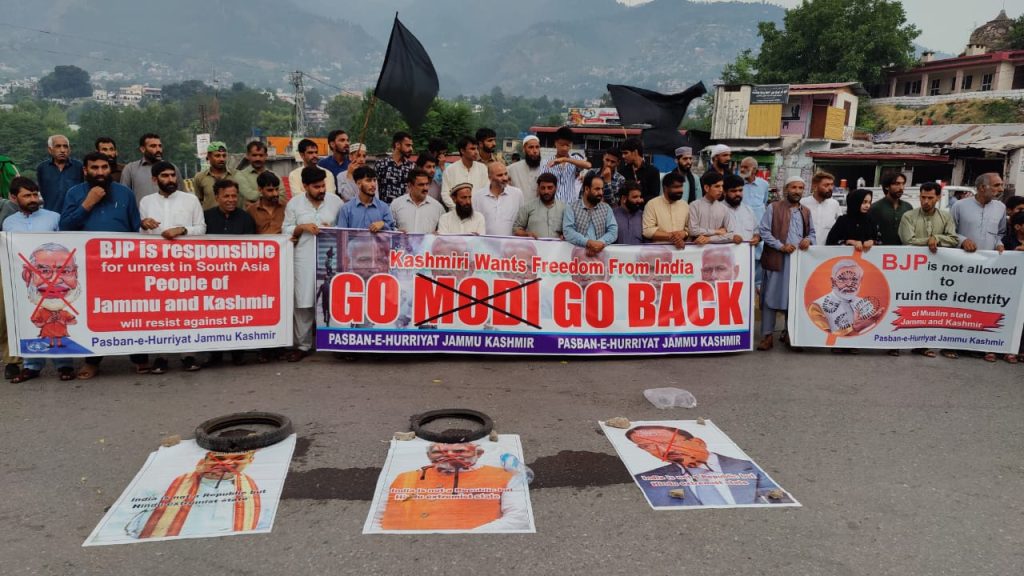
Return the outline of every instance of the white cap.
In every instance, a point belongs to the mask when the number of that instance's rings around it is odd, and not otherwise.
[[[539,138],[535,135],[530,134],[532,135],[528,135],[523,139],[522,144],[525,146],[528,142],[533,141],[538,141],[539,143]]]
[[[722,144],[716,144],[711,148],[710,155],[713,158],[718,155],[727,153],[731,153],[731,149],[729,146]]]
[[[796,182],[805,183],[802,177],[798,175],[794,175],[787,178],[785,182],[784,186],[787,187],[791,184]]]

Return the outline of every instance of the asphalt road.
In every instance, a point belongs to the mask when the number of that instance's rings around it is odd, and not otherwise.
[[[130,374],[126,360],[107,361],[101,378],[89,382],[59,383],[51,372],[24,385],[0,385],[1,498],[0,574],[67,575],[549,574],[1017,575],[1024,573],[1024,433],[1024,367],[965,358],[955,361],[914,356],[800,354],[778,350],[723,356],[574,360],[462,357],[394,357],[345,362],[323,353],[296,364],[281,363],[142,376]],[[166,434],[190,435],[197,422],[222,413],[255,409],[284,412],[294,419],[300,439],[272,534],[84,548],[81,543]],[[405,429],[409,414],[452,405],[491,413],[500,432],[521,434],[526,459],[538,475],[530,490],[538,533],[531,535],[361,536],[374,484],[393,431]],[[634,420],[709,417],[803,504],[803,508],[653,512],[596,426],[597,420],[622,415]],[[699,401],[697,409],[658,411],[642,397],[643,388],[671,385],[689,389]]]

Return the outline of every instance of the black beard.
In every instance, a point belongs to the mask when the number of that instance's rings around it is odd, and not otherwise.
[[[532,157],[528,155],[524,157],[525,164],[531,168],[536,168],[540,166],[541,162],[541,158],[539,155],[535,157]]]
[[[169,195],[174,193],[177,189],[177,185],[175,181],[175,183],[171,183],[159,185],[158,184],[158,188],[163,192]]]
[[[668,195],[669,200],[672,202],[680,201],[683,197],[683,193],[681,192],[677,193],[673,193],[669,192]]]
[[[676,165],[680,173],[683,174],[688,174],[692,171],[690,169],[681,167],[681,166]]]
[[[108,177],[96,178],[86,177],[85,179],[88,184],[92,187],[98,186],[108,191],[112,180]]]
[[[144,158],[147,162],[151,163],[155,163],[161,160],[162,160],[162,155],[158,156],[152,156],[148,154],[144,154]]]
[[[742,202],[742,197],[737,198],[734,200],[730,198],[727,196],[726,198],[725,196],[725,201],[729,206],[734,207],[738,207]]]
[[[470,205],[456,205],[455,210],[460,219],[465,219],[470,218],[473,214],[473,207],[470,203]]]
[[[625,206],[628,212],[632,214],[632,213],[636,213],[640,208],[640,206],[632,203],[630,202],[626,202]]]

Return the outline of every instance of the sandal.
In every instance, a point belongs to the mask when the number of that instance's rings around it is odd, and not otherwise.
[[[997,358],[996,354],[992,353],[988,353],[984,354],[983,359],[987,362],[996,362]]]
[[[305,351],[296,349],[292,351],[288,354],[286,358],[288,362],[299,362],[308,355],[309,355],[309,351]]]
[[[4,379],[10,380],[14,378],[19,375],[22,369],[22,365],[15,363],[10,363],[5,365],[4,370]]]
[[[11,383],[15,384],[22,383],[27,381],[39,377],[40,371],[36,370],[26,369],[22,369],[18,375],[11,379]]]
[[[936,353],[934,350],[926,348],[913,348],[913,353],[924,356],[930,358],[936,358]]]
[[[892,349],[894,350],[890,350],[886,353],[890,356],[895,357],[899,357],[901,354],[900,350],[896,349]]]
[[[71,366],[66,366],[58,369],[58,375],[60,381],[71,381],[76,379],[76,375],[74,370]]]
[[[942,350],[941,352],[942,356],[943,356],[950,359],[958,359],[959,357],[958,353],[956,351],[952,350]]]
[[[187,356],[182,358],[182,363],[184,371],[192,372],[197,371],[201,369],[201,367],[193,356]]]
[[[1009,364],[1014,364],[1018,363],[1018,359],[1017,355],[1013,354],[1007,354],[1004,358],[1006,362],[1011,363]]]
[[[157,358],[153,363],[149,373],[157,375],[163,374],[167,372],[168,366],[167,360],[163,358]]]
[[[94,377],[98,374],[99,370],[99,366],[93,364],[85,363],[79,370],[77,373],[77,378],[82,380],[86,380],[90,379]]]
[[[151,369],[148,363],[140,363],[135,365],[136,374],[146,374],[150,373]]]
[[[764,336],[758,345],[757,350],[761,351],[765,351],[773,349],[773,337],[770,333],[769,335]]]

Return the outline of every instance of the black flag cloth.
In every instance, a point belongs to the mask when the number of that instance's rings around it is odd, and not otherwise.
[[[619,85],[606,85],[623,125],[646,124],[650,126],[643,131],[645,149],[652,152],[662,152],[671,155],[676,147],[682,144],[683,138],[678,131],[678,127],[682,120],[691,101],[707,93],[703,82],[699,82],[679,93],[667,95],[641,88]]]
[[[411,127],[418,127],[423,121],[431,104],[439,92],[439,83],[437,75],[429,56],[417,38],[400,22],[396,16],[387,49],[384,62],[374,94],[378,98],[390,104],[398,110]]]

